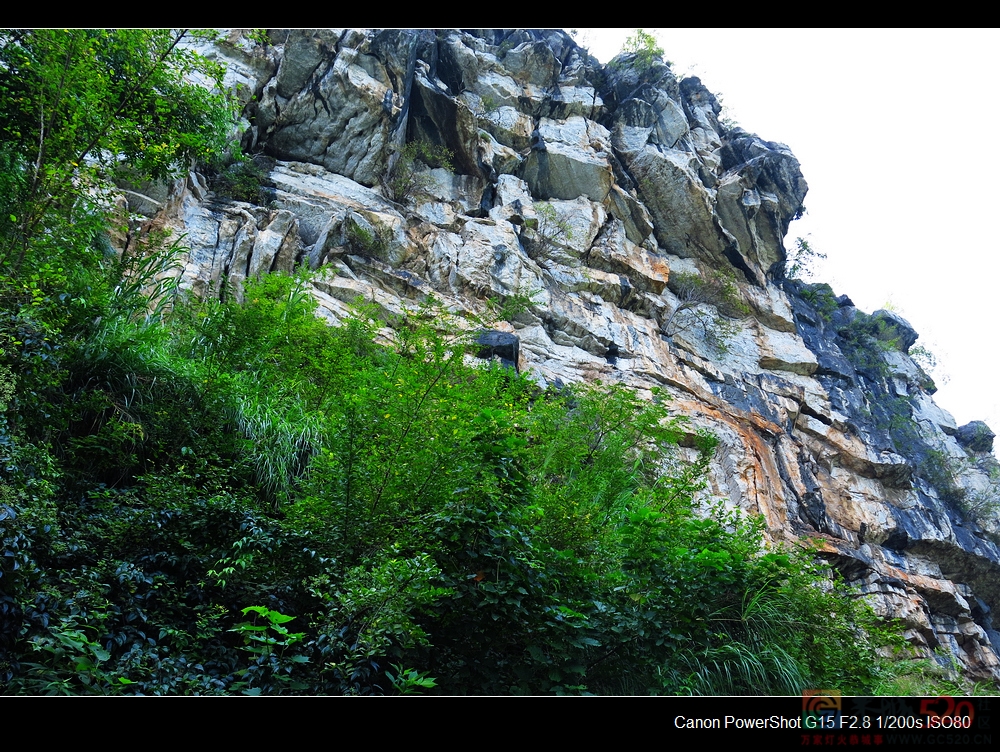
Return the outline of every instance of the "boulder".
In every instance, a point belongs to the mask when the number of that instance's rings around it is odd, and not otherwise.
[[[880,340],[888,342],[896,340],[900,350],[905,353],[915,342],[919,336],[913,327],[900,315],[892,311],[881,309],[873,313],[872,317],[876,322],[878,329],[877,335]]]
[[[991,452],[993,448],[993,441],[995,435],[986,423],[982,421],[973,421],[958,428],[954,434],[955,438],[965,447],[975,452]]]
[[[493,330],[479,332],[475,341],[480,348],[477,353],[477,358],[488,359],[499,358],[502,364],[519,372],[519,356],[520,340],[518,336],[511,333]]]
[[[574,116],[563,120],[541,119],[531,151],[522,169],[522,176],[530,186],[533,195],[543,199],[574,199],[582,195],[596,202],[604,202],[611,190],[614,180],[610,159],[612,149],[608,130],[597,123],[580,116]]]

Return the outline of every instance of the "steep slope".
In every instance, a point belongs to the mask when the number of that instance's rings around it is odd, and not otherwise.
[[[973,511],[997,500],[991,432],[982,423],[961,427],[932,401],[932,381],[906,354],[918,336],[906,322],[887,310],[866,315],[827,288],[785,279],[785,237],[808,189],[790,149],[719,122],[720,105],[697,78],[678,79],[667,66],[624,55],[604,68],[559,30],[417,31],[269,31],[270,46],[255,46],[237,32],[209,52],[229,65],[229,82],[246,101],[243,148],[266,173],[262,195],[253,203],[220,198],[196,172],[163,198],[155,221],[186,233],[191,248],[183,283],[199,292],[216,291],[263,271],[291,268],[302,260],[325,271],[313,284],[319,307],[334,321],[361,295],[388,313],[400,313],[432,295],[457,311],[482,311],[488,299],[530,296],[531,304],[508,324],[503,355],[542,383],[600,379],[669,392],[676,411],[720,437],[710,491],[733,506],[764,515],[774,539],[813,538],[833,565],[875,599],[880,612],[904,620],[912,643],[928,651],[940,647],[977,676],[1000,678],[1000,635],[992,629],[992,612],[1000,603],[1000,560],[995,529],[983,530]]]

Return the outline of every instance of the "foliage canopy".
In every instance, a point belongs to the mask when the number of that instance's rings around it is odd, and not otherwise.
[[[820,587],[826,578],[806,554],[765,547],[760,522],[722,509],[700,513],[696,502],[715,443],[670,414],[664,394],[648,401],[618,384],[544,390],[503,368],[469,364],[466,340],[439,333],[461,329],[432,303],[397,324],[398,339],[389,347],[374,344],[379,321],[363,307],[341,327],[331,328],[313,315],[303,279],[273,275],[247,284],[245,302],[195,301],[176,307],[168,324],[98,308],[104,321],[85,343],[59,342],[59,363],[19,380],[2,451],[6,470],[4,545],[3,589],[22,609],[16,647],[8,653],[8,692],[380,693],[783,692],[816,681],[861,690],[876,678],[875,648],[885,636],[869,610],[840,588]],[[43,431],[35,418],[42,410],[52,416]]]
[[[647,70],[656,62],[661,62],[664,54],[663,48],[659,46],[654,35],[638,27],[626,39],[620,54],[631,55],[631,67],[640,72]]]
[[[121,170],[143,179],[168,177],[186,169],[191,160],[207,158],[224,147],[233,117],[220,86],[210,90],[193,79],[221,82],[222,69],[181,45],[188,32],[163,29],[35,29],[0,31],[0,185],[4,186],[0,219],[0,267],[15,275],[35,247],[47,256],[69,244],[84,244],[94,232],[93,222],[79,222],[101,204],[101,192]]]

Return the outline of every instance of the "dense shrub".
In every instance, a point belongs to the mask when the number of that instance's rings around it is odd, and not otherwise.
[[[274,188],[268,177],[269,168],[273,167],[274,160],[261,155],[250,156],[240,155],[240,157],[228,163],[224,162],[210,164],[203,168],[208,173],[210,186],[219,197],[233,199],[259,205],[267,205],[270,195],[268,190]]]
[[[62,361],[70,376],[52,385],[39,375],[49,412],[62,416],[59,430],[35,436],[25,428],[8,434],[7,475],[35,492],[7,494],[4,535],[21,564],[0,581],[25,615],[9,658],[8,692],[380,693],[397,690],[457,693],[674,692],[786,692],[810,683],[861,691],[874,679],[880,630],[866,607],[830,584],[805,554],[766,549],[760,523],[733,512],[696,510],[714,440],[693,434],[660,394],[650,402],[621,386],[592,385],[544,391],[506,368],[468,365],[466,338],[439,334],[461,329],[431,304],[399,323],[393,346],[375,345],[376,321],[362,309],[341,327],[331,329],[316,318],[302,278],[273,276],[247,283],[245,303],[204,301],[179,305],[164,323],[121,312],[106,319]],[[31,378],[17,380],[16,393],[28,396]]]

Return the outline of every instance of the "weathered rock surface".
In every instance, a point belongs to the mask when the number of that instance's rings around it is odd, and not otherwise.
[[[886,310],[865,318],[844,295],[821,306],[815,287],[784,279],[784,235],[801,208],[807,185],[789,148],[719,123],[719,103],[697,78],[678,79],[666,65],[602,67],[559,30],[420,31],[269,31],[270,47],[254,47],[235,31],[217,53],[246,96],[244,149],[275,158],[268,207],[214,199],[197,173],[175,186],[157,219],[185,233],[191,249],[182,282],[200,292],[218,291],[227,280],[237,292],[247,276],[304,262],[325,271],[314,284],[320,312],[336,322],[359,295],[390,313],[400,313],[432,294],[454,311],[483,312],[487,298],[530,294],[533,304],[502,331],[481,332],[482,357],[500,357],[545,384],[599,378],[669,392],[677,412],[721,439],[709,490],[735,507],[764,515],[775,540],[818,539],[832,564],[873,598],[879,610],[903,621],[914,644],[928,652],[941,646],[978,676],[1000,678],[1000,639],[991,617],[1000,604],[1000,555],[996,530],[984,530],[968,509],[997,495],[997,484],[989,474],[993,433],[981,422],[961,427],[932,401],[933,384],[906,354],[918,335],[906,321]],[[404,207],[381,195],[380,181],[403,144],[414,140],[446,147],[454,153],[453,171],[426,168],[421,195]],[[707,280],[721,269],[735,280],[733,289],[693,300],[670,286],[671,273]]]

